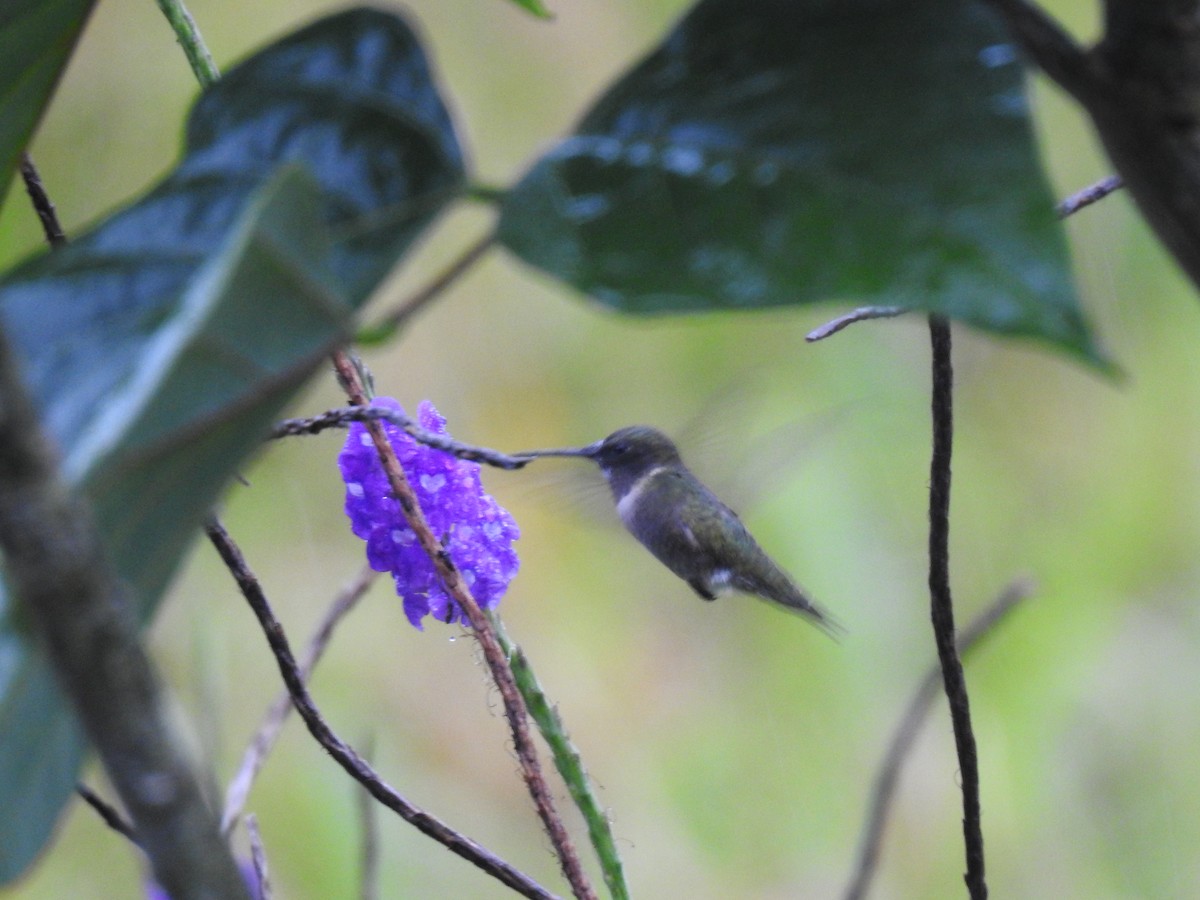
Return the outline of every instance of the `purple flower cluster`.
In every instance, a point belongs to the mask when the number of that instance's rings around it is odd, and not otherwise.
[[[478,466],[421,444],[391,423],[381,422],[433,533],[439,538],[481,608],[495,608],[520,566],[513,544],[520,531],[510,514],[482,489]],[[345,507],[354,534],[366,541],[368,562],[375,571],[391,572],[407,618],[419,630],[426,614],[445,622],[470,623],[461,608],[447,595],[428,556],[423,552],[391,491],[371,437],[363,424],[353,422],[337,462],[347,489]],[[418,408],[418,423],[426,430],[445,436],[445,419],[425,400]],[[392,398],[380,397],[372,405],[401,410],[400,404]]]

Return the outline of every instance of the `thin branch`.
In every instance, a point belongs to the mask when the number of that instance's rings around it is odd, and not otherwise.
[[[140,847],[141,843],[132,825],[126,821],[117,809],[99,796],[83,783],[77,783],[76,791],[79,795],[101,818],[107,826]]]
[[[257,886],[257,895],[256,900],[272,900],[273,892],[270,880],[267,859],[256,816],[252,813],[245,816],[245,825],[251,851],[251,858]]]
[[[379,880],[380,857],[377,806],[366,791],[357,790],[356,794],[358,801],[361,838],[360,863],[360,900],[380,900]],[[368,760],[373,756],[371,744],[367,743],[365,755]]]
[[[227,789],[221,824],[222,832],[227,835],[231,832],[245,805],[246,800],[257,775],[274,745],[292,708],[291,695],[284,688],[265,713],[258,730],[244,753],[238,770]],[[334,599],[308,642],[300,668],[300,676],[306,684],[329,643],[338,624],[357,604],[379,575],[365,565],[351,582],[346,585]]]
[[[466,444],[421,428],[419,424],[399,410],[378,406],[352,406],[334,409],[313,417],[282,420],[273,427],[269,437],[275,439],[291,436],[314,435],[331,428],[344,428],[354,422],[386,421],[397,426],[418,442],[466,461],[485,464],[507,470],[520,469],[537,457],[529,454],[510,455],[486,448]]]
[[[430,528],[382,427],[378,422],[367,421],[366,426],[378,453],[392,492],[417,540],[430,559],[447,592],[465,613],[471,624],[471,632],[479,643],[486,663],[501,696],[523,778],[557,856],[564,875],[578,898],[595,898],[595,893],[588,882],[568,834],[555,808],[552,796],[544,778],[530,732],[527,711],[513,680],[513,676],[490,622],[470,592],[449,555]],[[332,355],[337,377],[354,405],[367,405],[368,401],[359,378],[359,371],[346,353],[338,352]]]
[[[212,518],[205,526],[206,533],[234,578],[241,592],[260,623],[297,711],[320,746],[377,800],[410,824],[523,896],[540,900],[548,900],[554,896],[518,870],[428,813],[410,803],[393,788],[384,782],[356,751],[337,736],[321,715],[306,687],[281,625],[275,616],[256,577],[248,567],[239,549],[222,525]]]
[[[941,681],[941,666],[936,662],[924,678],[905,711],[894,733],[875,780],[871,795],[870,806],[853,875],[844,895],[845,900],[861,900],[865,897],[878,865],[888,813],[897,786],[901,768],[938,693]],[[1020,579],[1009,585],[992,604],[963,630],[957,640],[958,652],[964,656],[970,654],[1018,604],[1030,595],[1033,586]]]
[[[953,378],[950,323],[942,317],[931,314],[929,321],[932,352],[932,399],[931,406],[933,429],[930,482],[929,577],[932,622],[954,733],[962,783],[964,817],[963,824],[967,868],[965,879],[972,900],[984,900],[987,896],[976,746],[970,718],[969,700],[961,662],[957,652],[949,567],[949,519],[953,433]]]
[[[1076,99],[1080,99],[1092,90],[1096,80],[1088,55],[1057,22],[1037,6],[1023,0],[985,0],[988,4],[1000,14],[1025,56]]]
[[[489,610],[489,615],[501,645],[510,662],[516,684],[543,738],[551,749],[556,766],[587,825],[590,839],[599,861],[611,897],[615,900],[628,900],[630,895],[608,817],[596,796],[580,755],[571,741],[557,712],[546,696],[522,649],[509,638],[499,617]]]
[[[463,275],[467,273],[491,248],[496,241],[495,232],[489,232],[468,247],[451,264],[428,283],[377,322],[362,329],[357,338],[361,342],[372,343],[383,341],[391,337]]]
[[[57,211],[46,190],[37,169],[28,153],[23,153],[20,160],[20,171],[25,187],[34,209],[41,223],[46,240],[53,247],[60,247],[68,242],[57,215]]]
[[[181,0],[157,0],[159,6],[175,33],[178,42],[184,51],[190,66],[197,80],[203,88],[209,87],[219,79],[220,74],[201,36],[194,20]]]
[[[177,897],[246,897],[245,888],[165,715],[158,678],[140,642],[138,623],[122,582],[112,568],[89,509],[62,480],[57,467],[57,452],[44,431],[19,375],[6,338],[0,334],[0,517],[0,538],[7,584],[18,607],[29,617],[33,640],[47,652],[59,683],[95,747],[151,861],[156,880]]]
[[[828,322],[809,333],[806,337],[807,342],[812,343],[831,337],[849,326],[858,322],[882,318],[896,317],[910,311],[906,308],[894,306],[864,306],[851,311]],[[1123,180],[1118,176],[1109,176],[1070,196],[1061,201],[1056,208],[1059,218],[1065,218],[1094,203],[1123,187]]]
[[[909,311],[907,308],[894,306],[865,306],[851,311],[830,321],[809,333],[806,337],[807,342],[812,343],[829,337],[839,332],[854,323],[873,319],[897,317]]]
[[[1113,175],[1105,178],[1069,196],[1060,202],[1056,209],[1059,218],[1065,218],[1097,202],[1123,187],[1123,181],[1119,176]]]

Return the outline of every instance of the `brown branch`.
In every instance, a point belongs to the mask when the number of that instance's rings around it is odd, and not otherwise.
[[[404,820],[523,896],[540,900],[551,900],[554,896],[528,877],[478,844],[409,802],[393,788],[384,782],[356,751],[337,736],[321,715],[305,685],[282,627],[273,612],[257,578],[248,567],[240,550],[220,523],[212,518],[205,526],[206,533],[234,578],[241,592],[259,621],[296,709],[316,741],[341,767],[377,800]]]
[[[60,480],[56,451],[44,432],[21,381],[6,338],[0,334],[0,540],[7,584],[49,658],[65,695],[70,699],[135,827],[158,881],[175,897],[247,897],[244,883],[165,717],[158,678],[140,642],[137,621],[120,580],[109,563],[89,508]]]
[[[1077,99],[1091,90],[1095,76],[1089,56],[1056,22],[1037,6],[1023,0],[986,0],[987,4],[997,11],[1004,20],[1024,55],[1064,89]]]
[[[292,708],[291,696],[285,688],[268,709],[254,737],[244,753],[237,772],[227,788],[221,823],[222,832],[229,835],[243,809],[254,780],[274,745]],[[300,676],[306,684],[329,643],[338,624],[357,604],[379,575],[365,565],[351,582],[336,596],[309,640],[300,668]]]
[[[485,661],[502,698],[518,761],[528,790],[556,853],[564,875],[577,898],[596,898],[556,809],[539,762],[530,731],[527,711],[492,626],[465,584],[448,553],[430,529],[381,424],[369,420],[365,425],[375,445],[392,491],[418,541],[430,559],[447,592],[469,618],[472,633],[481,646]],[[361,383],[359,369],[345,353],[339,352],[332,357],[338,378],[353,405],[367,405],[368,399]]]
[[[869,809],[853,874],[844,896],[846,900],[862,900],[866,895],[878,864],[888,812],[895,793],[901,768],[938,693],[941,682],[941,666],[936,662],[924,678],[905,711],[892,737],[873,785]],[[957,640],[958,651],[963,657],[972,652],[1017,605],[1031,594],[1033,586],[1020,580],[1009,585],[992,604],[963,630]]]
[[[957,652],[949,567],[949,519],[953,433],[953,378],[950,323],[941,316],[931,315],[929,319],[932,353],[932,413],[933,431],[930,480],[929,533],[929,584],[931,599],[931,619],[950,712],[961,776],[963,800],[963,826],[967,869],[965,880],[972,900],[983,900],[987,897],[976,744],[971,724],[968,693],[961,662]]]

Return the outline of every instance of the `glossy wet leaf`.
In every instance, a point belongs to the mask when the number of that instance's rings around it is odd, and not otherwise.
[[[95,0],[6,0],[0,7],[0,200],[7,193],[20,153],[25,149],[58,81]]]
[[[353,10],[317,23],[248,60],[200,98],[190,118],[184,160],[156,189],[69,245],[21,266],[0,284],[0,315],[53,435],[63,448],[65,473],[90,498],[111,558],[132,591],[142,618],[149,618],[204,514],[295,391],[351,329],[353,312],[448,200],[454,197],[463,179],[461,151],[420,47],[409,28],[393,15]],[[81,741],[41,657],[31,649],[10,609],[0,632],[0,787],[0,879],[18,876],[43,841],[73,787]]]
[[[1070,282],[1064,238],[1036,154],[1020,66],[1002,28],[983,5],[959,0],[855,0],[765,0],[749,5],[727,0],[704,0],[652,52],[604,95],[570,135],[541,158],[504,200],[499,239],[520,257],[618,310],[639,313],[739,310],[831,300],[932,310],[992,331],[1045,338],[1084,356],[1094,352]]]

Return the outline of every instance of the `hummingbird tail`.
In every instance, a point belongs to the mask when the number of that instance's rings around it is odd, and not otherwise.
[[[803,616],[830,636],[836,639],[846,633],[846,629],[785,575],[781,570],[776,577],[768,584],[747,585],[751,592],[778,605]]]
[[[846,633],[845,627],[823,609],[798,590],[785,599],[773,598],[784,607],[803,616],[831,637],[837,639]]]

